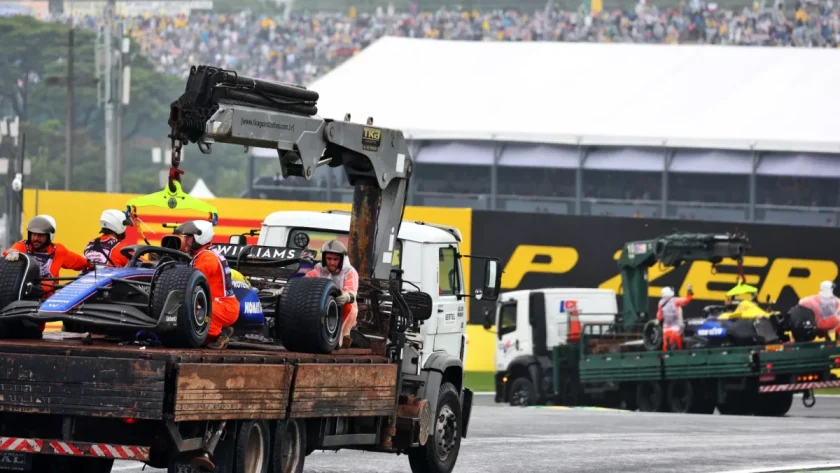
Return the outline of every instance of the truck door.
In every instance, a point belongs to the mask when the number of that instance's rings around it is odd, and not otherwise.
[[[437,327],[434,345],[434,351],[444,351],[456,357],[460,357],[462,337],[466,322],[465,304],[457,299],[456,294],[462,293],[463,282],[459,263],[456,257],[457,252],[455,247],[448,245],[430,245],[430,249],[436,253],[434,256],[438,262],[438,287],[431,290],[437,290],[437,297],[433,297],[434,302],[433,317],[437,317]]]
[[[521,305],[515,298],[501,303],[498,309],[497,334],[496,365],[496,372],[506,371],[512,361],[523,353],[523,345],[520,339],[523,332],[529,330],[529,326],[526,319],[522,324],[518,312],[518,307]]]

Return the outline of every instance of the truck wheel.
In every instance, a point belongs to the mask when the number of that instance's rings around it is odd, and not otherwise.
[[[511,406],[530,406],[535,404],[537,395],[534,385],[528,378],[520,377],[515,380],[510,389],[509,402]]]
[[[640,412],[657,412],[661,410],[663,406],[663,394],[661,385],[657,382],[648,381],[638,383],[636,387],[636,403]]]
[[[238,430],[235,456],[234,473],[267,473],[269,466],[271,446],[270,441],[270,432],[267,422],[263,420],[249,420],[241,423]]]
[[[297,419],[291,419],[288,421],[278,421],[274,432],[272,445],[270,471],[272,473],[302,473],[307,451],[305,429],[302,422]]]
[[[338,345],[341,331],[341,322],[342,310],[334,299],[342,292],[331,279],[305,277],[291,280],[286,286],[277,305],[276,336],[287,350],[296,352],[328,354],[335,350]]]
[[[450,473],[453,469],[459,452],[461,439],[461,409],[460,398],[454,385],[446,381],[440,388],[438,403],[432,423],[433,429],[429,439],[424,446],[410,449],[408,453],[409,462],[412,473]]]
[[[759,396],[756,406],[755,415],[759,416],[780,417],[785,416],[792,406],[793,400],[793,392],[781,392],[779,393],[763,394]]]
[[[158,334],[165,346],[177,348],[198,348],[205,342],[209,330],[212,308],[209,286],[205,277],[200,271],[190,267],[175,267],[164,271],[158,274],[154,281],[151,297],[152,313],[160,318],[175,316],[177,325],[174,331]],[[170,294],[176,291],[180,293],[177,306],[173,314],[165,314],[166,309],[166,302]]]
[[[700,385],[688,380],[675,380],[668,383],[667,395],[668,405],[671,412],[678,413],[692,413],[696,414],[703,413],[707,413],[705,394]]]

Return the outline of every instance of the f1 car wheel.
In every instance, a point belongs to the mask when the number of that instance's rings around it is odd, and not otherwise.
[[[331,279],[305,277],[291,280],[286,286],[277,304],[276,336],[287,350],[308,353],[330,354],[338,346],[341,329],[342,309],[334,299],[342,292]]]
[[[40,278],[40,268],[37,262],[26,255],[21,254],[20,258],[16,261],[7,261],[0,258],[0,311],[12,303],[24,299],[33,299],[41,296],[41,288],[37,283]],[[41,334],[36,323],[23,320],[12,320],[0,324],[0,338],[17,338],[21,339],[40,338]],[[35,292],[30,296],[24,294],[29,283],[35,283]]]
[[[273,437],[271,460],[269,471],[271,473],[302,473],[305,459],[308,454],[306,429],[304,423],[298,419],[291,419],[288,421],[278,421],[275,430]]]
[[[424,446],[411,448],[408,452],[409,462],[412,473],[448,473],[453,470],[460,449],[462,428],[461,405],[459,396],[454,385],[446,381],[440,388],[437,406],[430,427],[432,428],[429,438]]]
[[[663,339],[663,333],[661,324],[657,324],[655,320],[651,320],[646,323],[643,328],[643,340],[644,346],[647,351],[656,351],[661,350]]]
[[[197,348],[203,345],[209,332],[212,310],[212,301],[208,284],[206,278],[200,271],[190,267],[174,267],[157,274],[151,296],[153,313],[165,322],[175,322],[175,330],[161,333],[158,335],[166,346],[177,348]]]

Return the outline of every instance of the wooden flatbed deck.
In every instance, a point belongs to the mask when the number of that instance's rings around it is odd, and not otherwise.
[[[85,343],[78,335],[59,332],[44,334],[44,340],[0,340],[0,412],[4,412],[181,421],[235,419],[273,419],[293,417],[372,416],[388,415],[395,410],[397,365],[367,349],[341,349],[330,355],[321,355],[290,352],[278,347],[268,351],[263,344],[246,344],[222,350],[198,349],[181,349],[121,344],[97,338]]]

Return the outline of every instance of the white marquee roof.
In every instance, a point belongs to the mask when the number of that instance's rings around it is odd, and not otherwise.
[[[340,120],[349,111],[354,122],[364,122],[369,115],[380,126],[402,129],[410,140],[491,140],[512,142],[622,146],[657,146],[804,152],[840,152],[837,112],[840,107],[840,51],[835,49],[531,42],[483,42],[416,39],[387,37],[378,41],[309,86],[320,94],[319,115]]]

